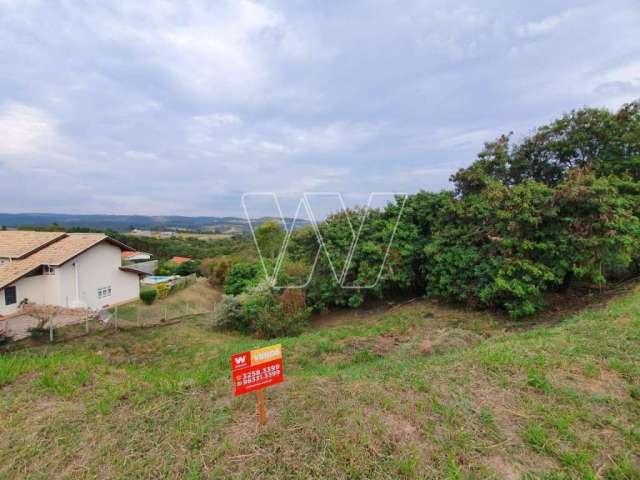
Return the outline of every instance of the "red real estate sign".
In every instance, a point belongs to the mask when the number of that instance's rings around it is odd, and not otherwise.
[[[233,355],[231,358],[232,380],[234,385],[234,392],[236,396],[260,390],[284,381],[282,354],[282,346],[280,344]]]

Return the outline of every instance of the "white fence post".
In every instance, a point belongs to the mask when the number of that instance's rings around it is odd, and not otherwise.
[[[87,314],[85,318],[85,330],[88,335],[89,332],[89,314]]]
[[[53,319],[52,317],[49,321],[49,336],[50,342],[53,342],[54,339],[53,334]]]

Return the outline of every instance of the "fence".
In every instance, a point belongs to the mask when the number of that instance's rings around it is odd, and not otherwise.
[[[179,301],[172,303],[157,303],[150,305],[146,305],[138,303],[119,306],[108,310],[108,319],[105,324],[114,328],[127,329],[127,328],[155,326],[174,322],[183,318],[191,316],[200,316],[212,314],[214,307],[214,302],[198,301]]]
[[[46,337],[50,339],[55,338],[55,332],[64,327],[80,326],[84,328],[84,332],[87,333],[91,330],[95,330],[99,325],[99,319],[95,317],[88,315],[81,317],[74,315],[69,315],[59,314],[47,322],[42,325],[40,320],[27,314],[17,316],[3,320],[0,329],[8,337],[15,341],[21,340],[30,337]]]
[[[80,318],[76,315],[67,317],[63,314],[58,315],[43,325],[39,325],[39,320],[26,314],[0,321],[0,334],[3,330],[6,336],[11,338],[13,342],[30,337],[42,341],[65,341],[92,333],[155,327],[175,323],[187,317],[197,316],[204,317],[208,320],[214,311],[214,300],[209,301],[189,301],[181,300],[174,302],[159,302],[151,305],[147,305],[137,302],[106,309],[91,315],[87,315]],[[185,283],[190,280],[186,279],[180,283]]]
[[[56,341],[67,340],[88,334],[92,332],[122,330],[151,327],[174,323],[185,317],[192,316],[205,316],[213,313],[214,305],[214,299],[206,295],[188,295],[183,299],[181,294],[174,297],[172,292],[164,301],[160,301],[148,306],[139,302],[135,302],[81,315],[63,312],[58,314],[43,325],[41,320],[27,314],[0,320],[0,344],[3,334],[15,342],[30,337],[44,341]],[[196,274],[174,279],[170,282],[172,291],[181,290],[197,281]]]
[[[196,281],[197,277],[198,276],[194,273],[187,276],[179,277],[175,279],[174,279],[172,283],[177,286],[186,286]]]

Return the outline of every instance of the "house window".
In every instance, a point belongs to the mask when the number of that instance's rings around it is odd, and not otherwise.
[[[44,265],[43,268],[43,275],[55,275],[55,268],[48,265]]]
[[[17,296],[16,287],[12,286],[10,287],[5,288],[5,305],[12,305],[17,303]]]
[[[111,286],[106,286],[108,287],[102,287],[98,289],[98,298],[100,299],[108,297],[110,297],[112,292],[111,290]]]

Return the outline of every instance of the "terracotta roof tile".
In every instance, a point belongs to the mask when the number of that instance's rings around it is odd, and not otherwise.
[[[64,237],[66,234],[62,232],[47,232],[25,231],[0,231],[0,258],[4,258],[19,259],[27,256],[37,250],[42,248],[51,243]]]
[[[11,261],[0,265],[0,289],[16,281],[42,265],[60,266],[80,254],[97,244],[105,240],[124,249],[130,248],[110,238],[103,234],[77,234],[68,234],[60,239],[29,256],[23,259]]]

